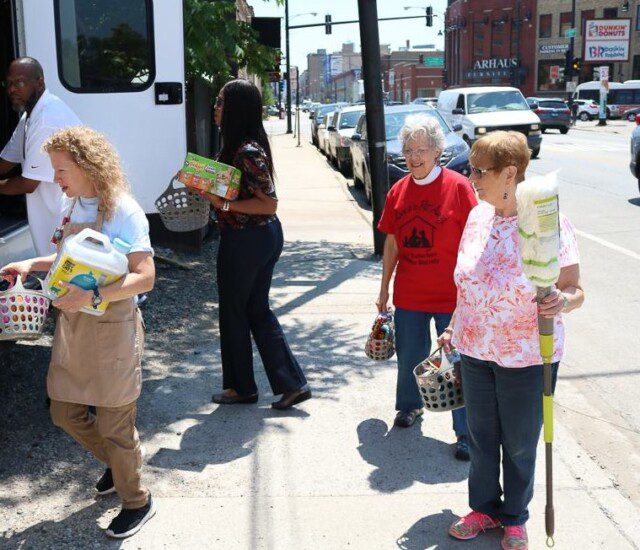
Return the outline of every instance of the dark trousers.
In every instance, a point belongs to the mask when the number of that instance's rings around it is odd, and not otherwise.
[[[462,355],[461,369],[470,441],[469,504],[471,509],[484,513],[508,526],[525,524],[529,517],[528,505],[533,496],[536,450],[542,425],[543,365],[537,365],[521,368],[504,368],[493,362],[481,360]],[[554,390],[557,377],[558,363],[553,363],[552,368]],[[501,450],[504,488],[500,485],[500,464]]]
[[[219,310],[223,379],[223,389],[234,389],[239,395],[251,395],[257,392],[253,369],[252,334],[262,360],[273,393],[277,395],[298,389],[306,384],[306,379],[286,340],[281,327],[269,304],[269,295],[274,267],[280,256],[283,246],[283,237],[281,223],[277,219],[265,225],[248,227],[241,229],[227,229],[221,233],[217,262],[217,276],[219,296]]]

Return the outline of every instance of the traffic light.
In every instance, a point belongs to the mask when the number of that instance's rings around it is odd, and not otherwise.
[[[424,64],[424,56],[423,54],[419,54],[419,64],[422,65]]]
[[[565,65],[564,70],[565,80],[566,80],[570,79],[573,73],[573,67],[571,53],[568,49],[565,53]]]
[[[572,64],[572,70],[574,74],[579,74],[581,66],[581,59],[579,58],[574,58]]]
[[[332,34],[332,24],[331,26],[332,21],[332,17],[329,13],[325,17],[325,34],[329,35]]]
[[[432,27],[433,25],[433,10],[432,6],[427,6],[426,9],[426,26],[428,27]]]

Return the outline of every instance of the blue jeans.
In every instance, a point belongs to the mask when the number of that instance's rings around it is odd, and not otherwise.
[[[424,408],[421,395],[413,374],[413,369],[429,355],[431,351],[430,323],[433,317],[437,333],[441,334],[450,323],[452,315],[445,313],[430,313],[396,308],[394,316],[396,335],[396,349],[398,360],[398,370],[396,394],[396,411],[407,411]],[[464,407],[452,411],[453,421],[453,429],[457,436],[468,434],[466,414]]]
[[[470,452],[469,493],[469,504],[471,509],[486,514],[508,526],[525,524],[529,517],[528,505],[533,496],[536,450],[542,424],[543,365],[537,365],[521,368],[504,368],[493,362],[481,360],[462,355],[461,368],[464,395],[468,418]],[[553,363],[552,369],[554,389],[557,377],[558,363]],[[500,486],[500,466],[501,450],[504,488]]]

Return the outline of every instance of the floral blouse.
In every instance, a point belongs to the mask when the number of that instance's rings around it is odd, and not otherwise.
[[[232,164],[242,171],[238,200],[253,198],[255,190],[259,189],[268,196],[277,199],[275,185],[269,172],[266,152],[256,141],[250,141],[242,145],[236,153]],[[216,210],[220,229],[241,229],[248,226],[264,225],[276,219],[276,215],[253,215],[236,213],[228,211]]]
[[[522,270],[518,239],[517,216],[503,218],[495,215],[494,207],[482,201],[470,214],[461,240],[454,277],[457,288],[457,306],[454,318],[452,342],[461,354],[483,360],[492,361],[503,367],[517,368],[541,364],[537,319],[537,304],[532,301],[536,295],[536,287],[528,281]],[[579,263],[578,247],[573,226],[567,218],[560,214],[560,266],[565,267]],[[564,328],[561,314],[554,319],[554,362],[560,360],[563,354]]]

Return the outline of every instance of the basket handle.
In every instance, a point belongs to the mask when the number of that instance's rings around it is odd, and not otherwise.
[[[26,290],[23,283],[20,275],[17,275],[12,285],[7,290],[15,290],[19,292]],[[42,289],[44,289],[44,281],[38,277],[29,274],[28,276],[30,276],[38,280]],[[0,271],[0,278],[8,274],[8,273],[4,271]]]

